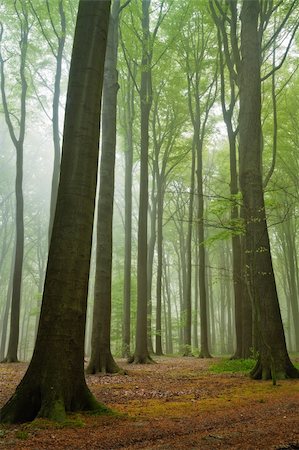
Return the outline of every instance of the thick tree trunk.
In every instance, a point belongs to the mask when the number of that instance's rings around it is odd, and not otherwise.
[[[91,357],[87,369],[87,373],[116,373],[121,371],[113,358],[111,351],[111,298],[112,276],[112,260],[113,246],[112,241],[114,189],[115,156],[116,144],[116,126],[118,82],[117,77],[118,16],[120,1],[114,0],[110,17],[105,64],[102,112],[102,138],[98,206],[97,231],[96,267],[95,278],[93,322],[92,330],[91,347]]]
[[[252,293],[259,334],[259,359],[251,374],[253,378],[272,379],[275,384],[276,379],[291,377],[299,377],[299,371],[292,365],[287,352],[284,333],[279,306],[272,264],[263,193],[263,185],[261,169],[261,88],[260,69],[261,53],[258,29],[259,7],[259,0],[244,0],[241,13],[241,44],[242,62],[240,82],[240,112],[239,117],[240,139],[240,185],[243,196],[246,233],[246,253],[249,278],[252,282]]]
[[[47,268],[40,321],[33,357],[26,373],[15,393],[2,409],[0,417],[2,422],[21,422],[31,420],[38,416],[56,420],[64,420],[67,411],[90,410],[104,411],[108,409],[98,404],[87,387],[84,376],[84,343],[87,296],[97,172],[99,132],[99,123],[105,51],[110,8],[110,1],[99,2],[80,0],[70,72],[65,118],[64,135],[61,168],[61,174]]]

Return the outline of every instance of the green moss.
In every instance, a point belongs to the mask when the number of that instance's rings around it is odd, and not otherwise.
[[[248,372],[253,369],[253,368],[255,364],[255,360],[253,359],[223,359],[219,362],[213,363],[209,369],[211,372],[218,373],[244,373]]]
[[[0,429],[0,438],[1,438],[5,437],[6,433],[6,430],[2,429]]]
[[[18,430],[16,433],[16,438],[19,439],[24,440],[28,439],[29,435],[29,433],[27,431],[23,430]]]

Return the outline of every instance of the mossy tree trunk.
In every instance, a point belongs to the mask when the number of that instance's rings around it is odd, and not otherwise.
[[[1,422],[12,423],[32,420],[37,416],[63,421],[67,412],[81,410],[107,410],[94,399],[86,384],[84,374],[84,343],[87,297],[97,173],[100,111],[106,43],[110,8],[110,2],[95,2],[91,0],[80,0],[73,48],[66,107],[60,181],[48,260],[40,320],[34,353],[27,371],[17,388],[14,394],[1,410]]]
[[[275,380],[290,377],[299,377],[299,371],[292,365],[287,352],[272,263],[263,192],[263,185],[261,165],[261,87],[260,67],[261,55],[260,39],[258,31],[260,4],[258,0],[244,0],[242,5],[241,18],[241,51],[242,57],[240,83],[240,112],[239,117],[240,139],[240,185],[243,196],[246,233],[246,264],[252,285],[252,294],[257,321],[259,337],[259,357],[256,365],[251,374],[253,378],[271,379]]]

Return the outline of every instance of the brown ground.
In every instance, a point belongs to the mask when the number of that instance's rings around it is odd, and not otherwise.
[[[87,376],[88,383],[97,398],[121,414],[113,417],[89,417],[85,415],[70,416],[70,422],[59,427],[49,422],[40,419],[30,424],[0,428],[0,449],[68,450],[125,449],[243,449],[299,449],[299,380],[290,380],[279,382],[277,386],[272,386],[271,382],[253,381],[241,374],[216,374],[206,371],[211,361],[194,358],[158,358],[158,364],[137,366],[128,365],[122,360],[118,362],[129,374],[125,376]],[[0,398],[1,404],[12,394],[26,367],[26,364],[0,364]]]

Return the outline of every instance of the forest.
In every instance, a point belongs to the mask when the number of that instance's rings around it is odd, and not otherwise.
[[[7,449],[49,449],[184,448],[299,449],[299,256],[298,252],[299,149],[299,1],[293,0],[0,0],[0,403],[0,447]]]

